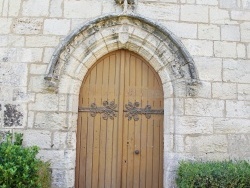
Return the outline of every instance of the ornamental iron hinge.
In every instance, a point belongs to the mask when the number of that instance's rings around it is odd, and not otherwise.
[[[116,113],[119,112],[115,109],[117,108],[117,103],[116,105],[114,101],[113,101],[109,103],[108,101],[104,101],[102,107],[96,107],[98,106],[94,103],[91,104],[90,107],[79,107],[79,112],[90,112],[91,116],[94,117],[95,117],[97,113],[103,114],[102,115],[103,119],[106,120],[109,118],[113,120],[114,118],[115,116],[116,118]]]
[[[145,108],[139,108],[140,103],[138,102],[134,102],[134,104],[130,102],[129,103],[125,105],[126,110],[125,108],[124,112],[126,112],[125,117],[127,117],[129,121],[130,120],[133,118],[136,121],[140,120],[139,119],[138,114],[144,114],[147,119],[150,119],[152,114],[164,114],[164,110],[162,109],[151,109],[151,107],[152,106],[148,105],[147,104]]]

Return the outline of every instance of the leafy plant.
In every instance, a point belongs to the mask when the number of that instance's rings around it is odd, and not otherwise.
[[[234,161],[212,162],[214,161],[206,162],[194,162],[182,161],[178,169],[176,183],[179,188],[250,188],[250,164],[246,161]]]
[[[35,146],[26,148],[22,146],[22,134],[15,134],[14,139],[11,134],[7,134],[6,140],[0,143],[0,188],[50,188],[50,178],[49,163],[45,163],[40,160],[36,158],[38,151],[38,147]]]

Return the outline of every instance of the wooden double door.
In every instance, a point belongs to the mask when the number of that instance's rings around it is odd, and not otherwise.
[[[79,109],[77,135],[76,179],[76,188],[147,188],[159,188],[163,187],[163,105],[163,93],[161,80],[158,75],[148,63],[135,53],[125,50],[120,50],[108,54],[96,62],[88,72],[82,84],[79,99]]]

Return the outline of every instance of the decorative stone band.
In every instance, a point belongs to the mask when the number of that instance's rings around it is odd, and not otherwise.
[[[128,120],[131,120],[132,118],[136,121],[140,120],[139,119],[138,114],[143,114],[148,119],[150,119],[152,114],[164,114],[164,110],[162,109],[151,109],[151,107],[152,106],[148,105],[147,104],[145,108],[138,108],[140,104],[139,102],[135,102],[133,105],[130,101],[129,103],[125,105],[126,110],[123,111],[128,113],[125,114],[125,117],[128,117]]]
[[[139,119],[138,114],[145,115],[146,119],[150,119],[152,114],[164,114],[164,110],[162,109],[151,109],[151,106],[147,104],[145,108],[139,108],[140,103],[138,102],[133,103],[129,102],[129,103],[125,105],[125,110],[122,111],[127,113],[125,115],[128,119],[129,120],[133,119],[136,121],[140,120]],[[117,115],[118,110],[116,110],[117,106],[114,101],[113,101],[109,103],[108,101],[104,101],[103,103],[103,107],[96,107],[98,106],[94,103],[92,103],[90,107],[79,107],[79,112],[90,112],[91,116],[94,117],[95,117],[97,113],[103,114],[102,115],[103,119],[106,120],[109,118],[113,120]]]

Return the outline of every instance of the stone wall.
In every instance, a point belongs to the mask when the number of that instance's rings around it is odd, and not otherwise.
[[[218,160],[227,159],[250,159],[250,33],[250,0],[173,0],[145,1],[139,1],[132,7],[127,7],[134,12],[164,26],[175,34],[186,47],[194,60],[195,65],[199,74],[200,82],[197,86],[189,86],[195,89],[194,95],[186,92],[186,84],[171,82],[172,91],[166,96],[167,101],[165,106],[172,106],[165,111],[164,134],[164,157],[168,158],[165,162],[165,187],[171,187],[177,162],[181,159],[201,159],[205,160],[214,159]],[[77,111],[78,104],[77,92],[79,88],[65,88],[69,83],[62,82],[59,91],[50,88],[44,79],[49,62],[55,49],[69,33],[86,22],[104,14],[121,13],[123,8],[112,0],[17,0],[0,0],[0,135],[7,131],[24,133],[24,145],[38,145],[41,149],[39,156],[46,160],[51,160],[52,165],[53,187],[74,187],[74,177]]]

